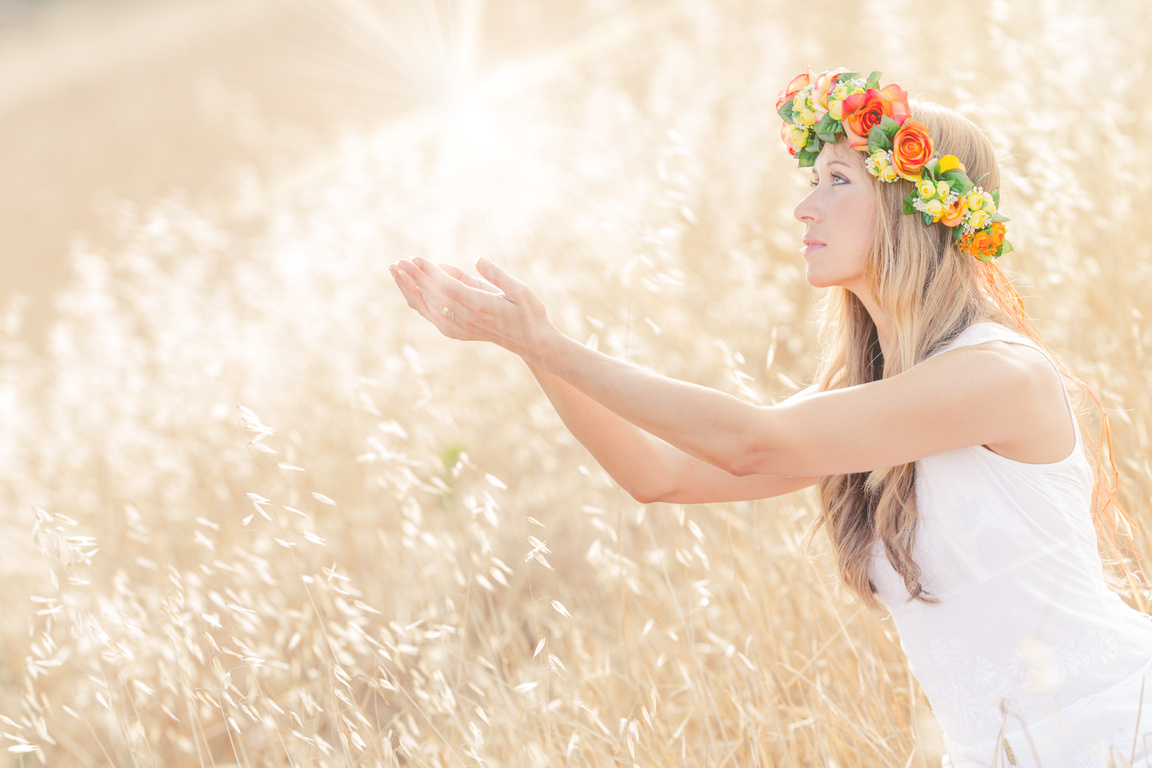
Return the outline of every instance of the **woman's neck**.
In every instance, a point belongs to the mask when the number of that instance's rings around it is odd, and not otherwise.
[[[881,351],[885,359],[890,359],[891,346],[894,342],[894,335],[892,322],[888,316],[881,308],[870,292],[862,292],[856,294],[871,318],[876,328]]]

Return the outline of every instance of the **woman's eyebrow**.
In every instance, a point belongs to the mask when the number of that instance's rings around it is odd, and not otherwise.
[[[851,169],[851,164],[843,160],[835,159],[826,162],[823,167],[825,168],[829,168],[833,166],[840,166],[847,169]],[[814,176],[818,176],[819,172],[816,166],[812,166],[812,173]]]

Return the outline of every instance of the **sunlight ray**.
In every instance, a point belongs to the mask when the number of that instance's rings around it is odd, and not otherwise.
[[[508,109],[507,100],[513,100],[545,82],[553,75],[575,65],[580,59],[625,42],[641,29],[648,29],[655,19],[673,12],[666,3],[650,0],[629,5],[625,10],[598,24],[575,39],[550,51],[520,60],[506,62],[495,71],[481,78],[474,68],[448,70],[449,57],[445,56],[436,61],[425,58],[428,68],[409,80],[418,111],[387,123],[375,131],[372,141],[366,145],[364,152],[378,152],[389,147],[405,146],[442,127],[445,121],[444,105],[457,103],[457,97],[445,98],[466,83],[470,101],[494,109]],[[343,156],[315,162],[278,187],[277,192],[283,194],[318,180],[358,158]],[[468,15],[478,20],[470,23],[473,38],[479,35],[479,3],[475,3]],[[370,73],[379,50],[369,55],[365,50],[365,60],[355,68]],[[439,44],[446,44],[446,34],[430,36]],[[390,88],[389,92],[406,93],[403,86]],[[358,0],[347,0],[351,4],[364,5]],[[455,61],[464,61],[461,54],[456,54]]]

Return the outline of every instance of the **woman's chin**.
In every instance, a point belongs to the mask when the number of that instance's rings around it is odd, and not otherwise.
[[[826,275],[814,270],[810,266],[806,273],[806,280],[813,288],[829,288],[839,283]]]
[[[828,288],[838,286],[843,287],[854,292],[854,288],[858,287],[861,281],[861,275],[830,274],[817,268],[815,270],[810,262],[806,271],[806,280],[813,288]]]

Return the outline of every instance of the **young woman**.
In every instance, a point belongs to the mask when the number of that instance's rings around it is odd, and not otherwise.
[[[827,289],[825,339],[814,387],[777,406],[759,407],[719,392],[662,377],[595,351],[559,333],[530,289],[486,260],[477,264],[480,277],[418,259],[393,264],[392,273],[408,304],[450,338],[491,341],[524,358],[566,425],[613,477],[639,501],[686,503],[765,498],[817,484],[822,507],[820,523],[830,537],[842,581],[866,603],[892,612],[907,657],[944,730],[949,751],[943,765],[967,768],[1001,765],[1080,768],[1152,763],[1152,622],[1107,589],[1092,514],[1104,502],[1066,391],[1063,370],[1040,344],[995,259],[1010,249],[998,204],[998,171],[990,144],[970,121],[941,107],[909,101],[903,89],[842,70],[796,77],[779,97],[785,146],[812,174],[812,192],[797,205],[809,283]]]

